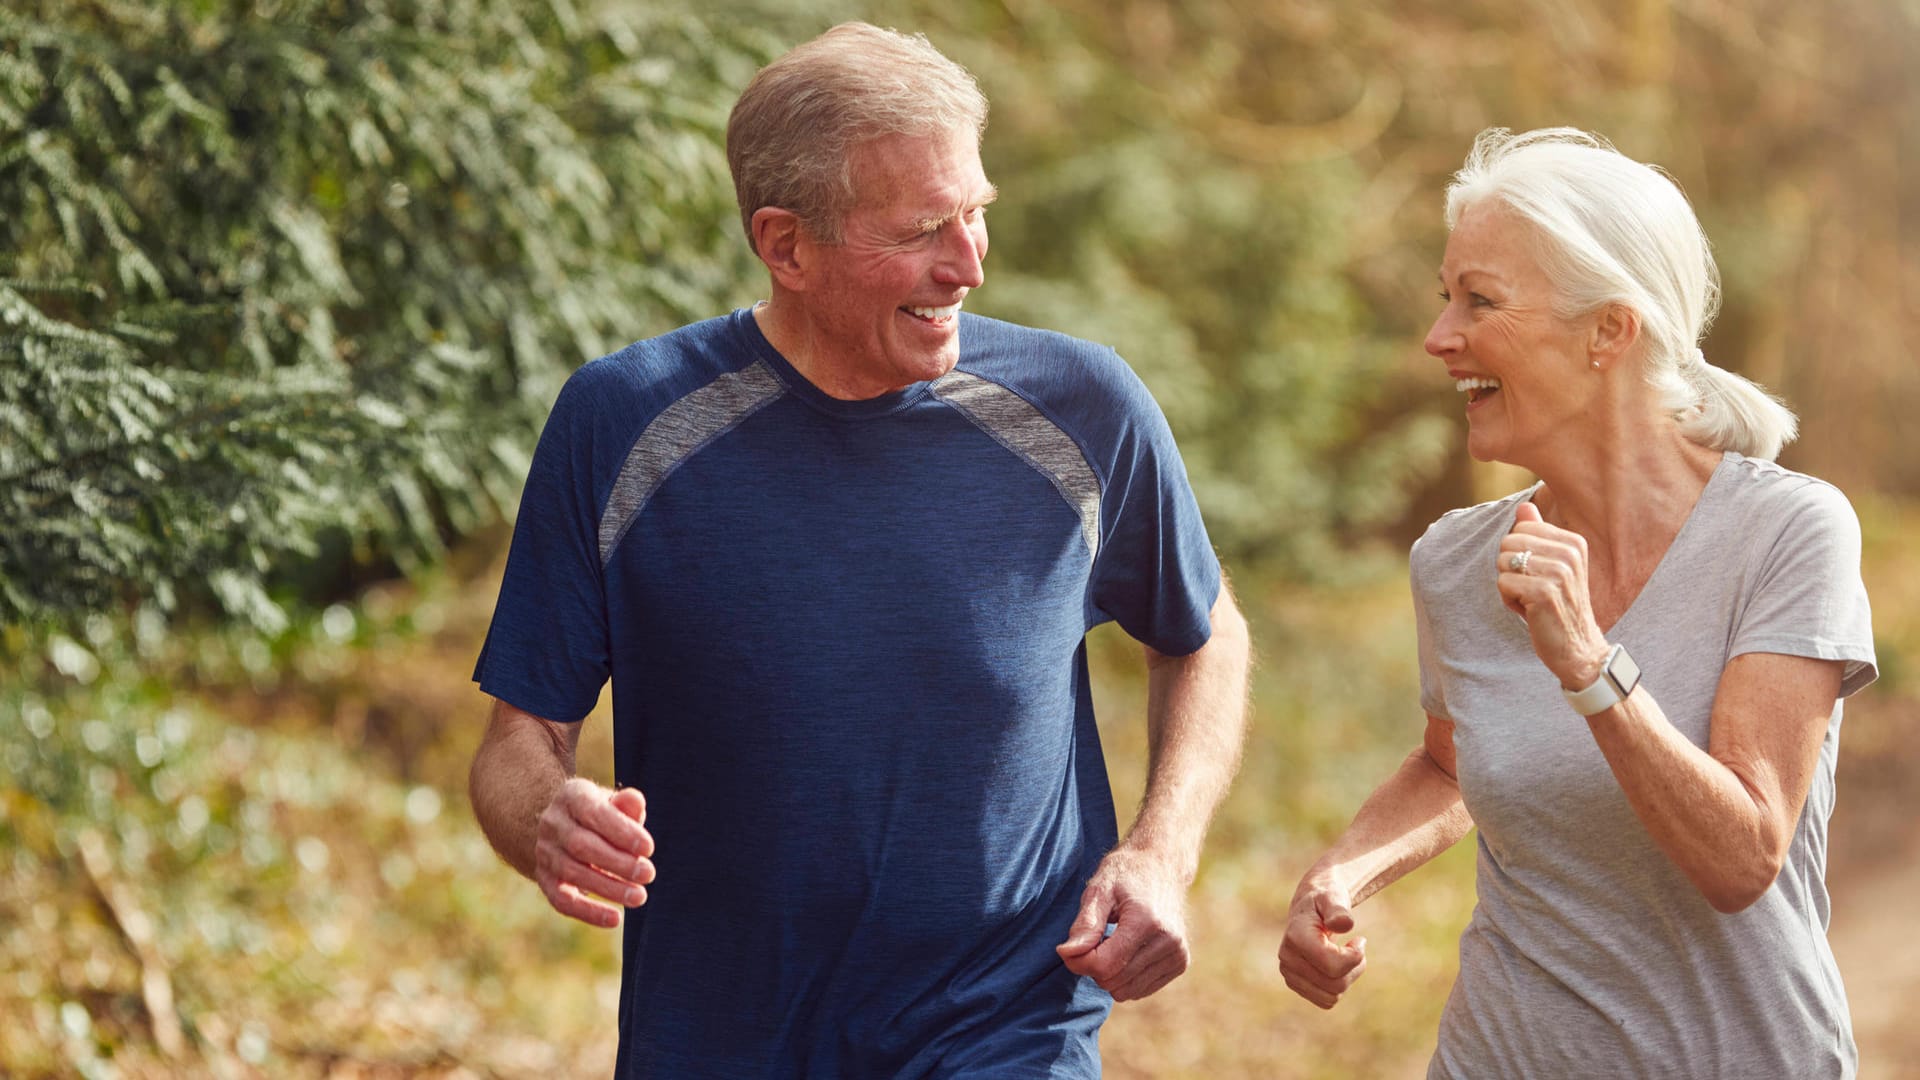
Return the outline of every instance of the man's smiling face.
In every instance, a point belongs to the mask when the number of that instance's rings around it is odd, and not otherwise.
[[[983,209],[997,194],[984,175],[974,131],[965,128],[933,136],[888,135],[859,145],[850,162],[856,201],[843,220],[840,243],[806,242],[811,251],[807,288],[801,299],[811,324],[817,362],[832,367],[841,396],[871,398],[946,374],[958,361],[958,311],[968,292],[981,284],[988,241]]]

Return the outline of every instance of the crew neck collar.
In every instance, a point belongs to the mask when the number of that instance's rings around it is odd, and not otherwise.
[[[932,381],[923,381],[874,398],[855,400],[836,398],[824,392],[788,361],[766,337],[759,326],[751,307],[737,309],[732,320],[737,333],[756,354],[767,363],[790,393],[818,411],[841,419],[863,419],[887,415],[907,407],[926,395],[932,385]]]

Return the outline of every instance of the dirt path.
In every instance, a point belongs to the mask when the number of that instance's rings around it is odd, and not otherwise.
[[[1861,1080],[1920,1079],[1920,972],[1920,936],[1914,932],[1920,905],[1920,826],[1904,846],[1886,851],[1884,858],[1838,871],[1829,879],[1835,907],[1829,936],[1847,987],[1862,1064]]]
[[[1829,937],[1845,982],[1860,1051],[1862,1080],[1920,1080],[1920,933],[1920,817],[1913,812],[1920,798],[1920,708],[1889,695],[1876,699],[1870,690],[1847,715],[1843,729],[1838,802],[1831,830],[1832,845],[1828,881],[1833,906]]]

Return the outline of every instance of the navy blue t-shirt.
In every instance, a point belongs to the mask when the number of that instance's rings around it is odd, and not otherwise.
[[[612,678],[617,782],[644,792],[659,878],[625,926],[618,1076],[811,1077],[892,1076],[1097,1077],[1097,1033],[1112,1000],[1057,958],[1085,883],[1117,834],[1089,693],[1083,635],[1108,618],[1161,653],[1188,654],[1206,643],[1220,575],[1166,422],[1144,386],[1109,348],[965,314],[955,372],[880,398],[855,403],[826,397],[783,359],[743,310],[635,344],[580,369],[562,390],[537,448],[518,517],[498,607],[474,677],[485,691],[538,717],[577,722]]]

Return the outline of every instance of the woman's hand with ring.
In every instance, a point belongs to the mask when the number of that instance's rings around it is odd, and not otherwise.
[[[1609,647],[1592,613],[1588,577],[1587,546],[1581,535],[1546,523],[1532,502],[1521,502],[1516,509],[1514,527],[1502,541],[1496,558],[1497,586],[1504,604],[1525,620],[1536,655],[1567,689],[1582,689],[1598,677]]]

